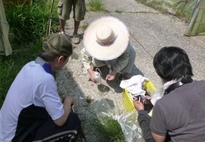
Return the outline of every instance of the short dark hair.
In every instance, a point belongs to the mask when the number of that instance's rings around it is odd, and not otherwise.
[[[186,52],[182,49],[178,47],[172,46],[168,47],[164,47],[159,50],[154,57],[153,62],[154,67],[157,73],[164,81],[168,81],[176,79],[179,80],[177,79],[191,78],[192,75],[193,77],[192,67],[188,56]]]
[[[49,36],[48,40],[43,42],[42,50],[40,54],[40,57],[46,61],[53,61],[56,57],[61,56],[65,56],[63,57],[68,58],[73,53],[73,49],[72,44],[70,41],[65,35],[61,34],[51,34],[53,35]]]

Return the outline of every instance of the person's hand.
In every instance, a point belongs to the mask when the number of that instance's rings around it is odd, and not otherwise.
[[[92,80],[95,84],[96,83],[95,76],[95,70],[94,72],[91,68],[87,70],[90,76],[91,82]]]
[[[136,98],[133,99],[134,106],[137,111],[142,110],[144,110],[144,104],[141,102]]]
[[[110,80],[108,81],[114,80],[117,73],[115,71],[111,71],[106,77],[106,80]]]

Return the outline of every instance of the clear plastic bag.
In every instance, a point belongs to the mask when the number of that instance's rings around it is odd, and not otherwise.
[[[123,132],[124,136],[126,142],[144,142],[141,129],[138,124],[137,120],[138,114],[136,110],[131,111],[129,112],[125,112],[125,110],[118,110],[114,109],[114,105],[112,101],[108,99],[102,99],[97,101],[92,104],[92,108],[94,109],[94,112],[99,120],[100,121],[103,123],[109,119],[111,119],[115,120],[120,124],[122,132]]]

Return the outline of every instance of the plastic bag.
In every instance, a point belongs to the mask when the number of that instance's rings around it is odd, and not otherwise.
[[[144,140],[142,136],[142,132],[141,129],[138,124],[137,120],[138,114],[136,110],[135,110],[128,112],[123,111],[125,110],[120,110],[120,107],[116,112],[116,108],[114,111],[114,105],[112,101],[113,100],[106,99],[102,99],[93,103],[91,107],[93,108],[93,113],[96,114],[97,118],[103,123],[109,119],[111,119],[115,120],[119,123],[124,136],[126,142],[144,142]]]

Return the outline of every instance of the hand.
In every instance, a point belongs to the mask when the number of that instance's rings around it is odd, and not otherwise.
[[[110,80],[108,81],[114,80],[117,73],[115,71],[111,71],[106,77],[106,80]]]
[[[135,98],[133,100],[134,106],[137,111],[142,110],[144,110],[144,104]]]
[[[95,76],[95,70],[94,72],[91,68],[87,70],[90,76],[90,79],[95,83],[96,83]]]

